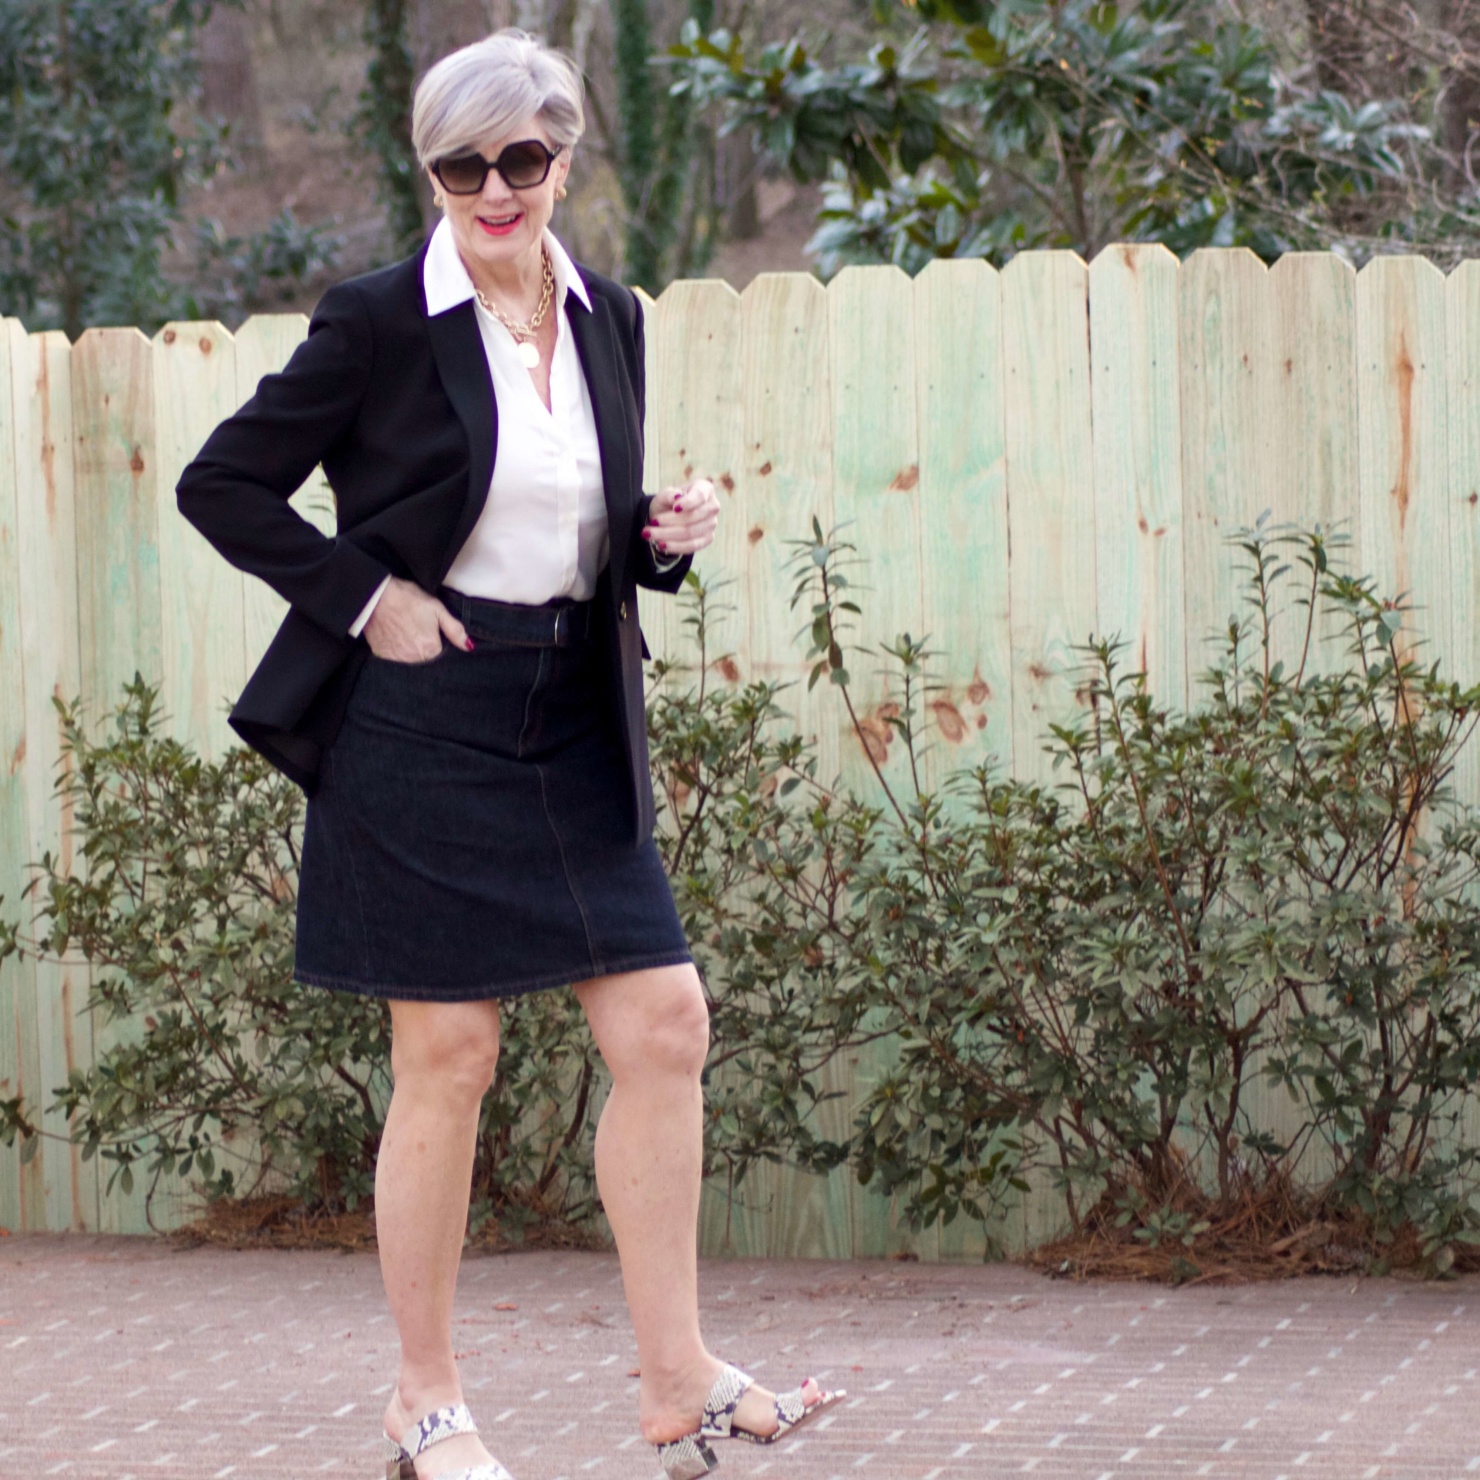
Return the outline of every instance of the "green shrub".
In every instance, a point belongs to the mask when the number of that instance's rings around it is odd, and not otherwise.
[[[81,866],[71,871],[47,853],[37,873],[39,939],[0,934],[0,956],[27,945],[39,954],[81,953],[93,966],[89,1005],[101,1028],[97,1058],[54,1092],[86,1157],[100,1155],[113,1166],[107,1183],[131,1191],[137,1167],[149,1177],[151,1195],[163,1173],[193,1179],[207,1200],[283,1193],[313,1212],[352,1210],[370,1196],[382,1117],[390,1090],[388,1012],[377,1002],[291,984],[301,794],[254,752],[235,748],[215,763],[166,736],[154,689],[136,676],[102,738],[88,737],[77,704],[60,709],[70,763],[62,773],[80,844]],[[474,1190],[476,1220],[497,1214],[512,1232],[530,1220],[586,1220],[593,1211],[586,1145],[595,1072],[593,1051],[574,1005],[558,994],[543,994],[506,1010],[499,1088],[484,1104]],[[26,1105],[0,1101],[0,1133],[34,1150],[36,1128]]]
[[[904,635],[887,649],[903,757],[865,798],[820,775],[816,748],[787,721],[781,685],[714,682],[710,648],[717,594],[689,578],[690,664],[655,663],[648,723],[665,861],[712,1003],[706,1170],[734,1186],[764,1160],[823,1171],[846,1163],[917,1226],[966,1216],[990,1232],[1035,1180],[1073,1234],[1168,1251],[1171,1271],[1195,1269],[1186,1253],[1266,1198],[1285,1210],[1258,1235],[1272,1244],[1318,1218],[1337,1219],[1370,1262],[1404,1250],[1441,1272],[1480,1237],[1475,1147],[1461,1132],[1480,1065],[1480,816],[1454,799],[1449,782],[1480,702],[1401,646],[1402,609],[1330,565],[1336,539],[1261,526],[1238,537],[1249,567],[1250,616],[1231,621],[1197,707],[1184,714],[1158,704],[1109,639],[1087,647],[1082,718],[1047,737],[1058,780],[1030,785],[979,766],[923,788],[918,713],[931,681],[927,646]],[[86,738],[75,707],[64,710],[82,871],[40,862],[42,940],[0,935],[0,950],[83,951],[94,964],[93,1009],[119,1025],[58,1094],[77,1139],[131,1180],[135,1166],[194,1175],[210,1198],[282,1185],[312,1208],[350,1208],[367,1196],[388,1083],[384,1008],[289,982],[299,794],[247,751],[207,764],[161,734],[152,690],[136,680],[104,741]],[[500,1075],[483,1113],[474,1190],[475,1221],[590,1227],[597,1213],[590,1143],[606,1080],[571,995],[544,992],[508,1009]],[[796,601],[808,615],[814,684],[826,676],[861,743],[850,678],[849,546],[816,527],[796,548]],[[829,1066],[874,1041],[890,1045],[842,1132],[819,1130]],[[1277,600],[1292,588],[1304,643],[1290,666],[1273,658]],[[1347,662],[1311,664],[1312,637],[1334,618],[1347,636]],[[35,1136],[29,1109],[0,1101],[0,1134]]]
[[[1241,536],[1252,616],[1231,622],[1199,707],[1183,715],[1157,703],[1110,640],[1086,648],[1086,717],[1053,730],[1046,746],[1062,779],[1049,787],[998,778],[989,766],[951,775],[936,794],[922,789],[917,711],[930,681],[926,648],[906,635],[889,648],[909,790],[900,794],[880,769],[874,804],[818,781],[815,753],[795,740],[768,740],[773,688],[698,695],[694,712],[755,715],[755,743],[733,753],[668,728],[683,706],[660,710],[655,758],[686,855],[674,858],[689,927],[720,1008],[715,1035],[746,1071],[711,1099],[738,1167],[777,1153],[818,1168],[847,1158],[862,1181],[894,1196],[915,1226],[965,1215],[989,1228],[1035,1173],[1048,1177],[1075,1235],[1115,1232],[1147,1244],[1189,1245],[1216,1223],[1271,1195],[1295,1216],[1342,1215],[1376,1255],[1402,1234],[1436,1270],[1477,1239],[1476,1150],[1461,1133],[1480,1063],[1480,919],[1474,889],[1480,846],[1476,811],[1456,803],[1448,783],[1480,701],[1398,647],[1403,610],[1330,566],[1332,538],[1260,527]],[[798,599],[810,605],[814,671],[833,679],[860,743],[866,739],[849,695],[845,543],[815,533],[798,551]],[[876,1037],[898,1046],[896,1065],[867,1085],[847,1144],[819,1142],[806,1128],[819,1068],[834,1054]],[[1272,658],[1276,598],[1293,583],[1304,643],[1290,668]],[[1347,636],[1347,662],[1318,673],[1309,662],[1314,635],[1335,619]],[[1260,1082],[1296,1102],[1298,1131],[1282,1133],[1269,1096],[1250,1096]]]

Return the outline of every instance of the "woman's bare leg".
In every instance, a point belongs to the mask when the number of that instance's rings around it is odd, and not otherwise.
[[[641,1375],[640,1420],[643,1436],[652,1444],[673,1440],[696,1429],[706,1396],[722,1364],[706,1350],[700,1331],[697,1289],[697,1224],[701,1184],[703,1108],[700,1075],[708,1049],[708,1013],[696,970],[687,964],[601,978],[575,988],[613,1081],[596,1136],[596,1173],[603,1204],[618,1246],[626,1295],[638,1344]],[[770,1392],[756,1387],[746,1394],[734,1417],[738,1426],[764,1435],[776,1427]]]
[[[384,1414],[387,1433],[399,1441],[410,1425],[438,1407],[463,1401],[450,1330],[457,1275],[465,1233],[481,1099],[492,1083],[499,1047],[499,1016],[497,1002],[447,1003],[391,1002],[394,1088],[376,1167],[375,1204],[379,1256],[388,1302],[400,1336],[401,1362],[397,1386]],[[477,1436],[463,1436],[435,1446],[417,1465],[418,1475],[428,1477],[490,1460]]]

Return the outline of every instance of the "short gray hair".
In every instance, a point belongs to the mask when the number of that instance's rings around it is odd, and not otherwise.
[[[444,57],[431,68],[417,86],[413,103],[412,142],[423,167],[448,155],[472,150],[483,140],[503,134],[524,118],[537,115],[555,144],[572,147],[584,131],[584,80],[572,59],[518,28],[506,28]]]

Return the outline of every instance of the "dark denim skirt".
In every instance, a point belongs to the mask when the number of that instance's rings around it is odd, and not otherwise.
[[[691,958],[655,842],[633,843],[626,764],[586,602],[524,608],[443,593],[443,598],[464,623],[476,647],[470,654],[445,643],[439,657],[413,665],[369,657],[361,669],[339,735],[323,759],[319,789],[308,802],[298,894],[295,976],[305,983],[389,999],[459,1001],[503,998],[616,973],[686,962]]]

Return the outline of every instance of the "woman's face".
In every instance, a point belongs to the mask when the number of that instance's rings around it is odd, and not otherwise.
[[[476,279],[478,267],[495,270],[526,258],[537,260],[541,236],[552,215],[557,191],[569,172],[570,152],[563,149],[552,162],[549,173],[540,185],[512,190],[497,171],[489,169],[482,191],[475,195],[456,195],[446,191],[432,175],[432,185],[444,199],[444,209],[461,256]],[[476,150],[487,160],[494,161],[508,144],[537,138],[549,148],[555,147],[544,125],[534,116],[519,122],[505,134],[481,140]]]

